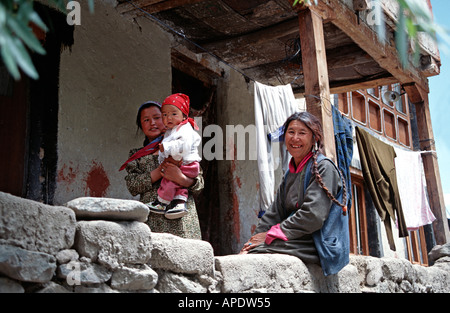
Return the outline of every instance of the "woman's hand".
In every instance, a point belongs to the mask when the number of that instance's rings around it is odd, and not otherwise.
[[[174,158],[170,157],[165,159],[163,163],[159,166],[161,167],[160,173],[161,171],[161,176],[182,186],[187,188],[193,185],[194,183],[194,179],[188,177],[183,174],[179,167],[181,165],[182,161],[183,160],[177,161],[173,160],[173,159]]]
[[[265,242],[265,240],[267,232],[263,232],[265,233],[259,233],[252,236],[248,242],[244,244],[244,246],[240,252],[239,254],[246,254],[252,249]]]

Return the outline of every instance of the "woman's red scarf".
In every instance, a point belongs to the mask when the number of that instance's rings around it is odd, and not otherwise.
[[[158,138],[154,139],[151,143],[147,145],[143,148],[138,151],[134,154],[120,167],[119,171],[121,171],[126,168],[126,165],[130,162],[140,158],[147,155],[152,154],[159,150],[159,145],[161,142],[163,138],[163,136],[159,136]]]
[[[296,166],[295,168],[295,163],[294,158],[292,158],[290,163],[289,164],[289,171],[292,173],[299,173],[302,171],[306,164],[313,155],[312,151],[311,153],[310,151],[302,160],[297,168]]]

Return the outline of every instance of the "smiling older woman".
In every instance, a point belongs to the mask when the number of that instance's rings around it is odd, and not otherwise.
[[[322,148],[323,131],[319,120],[309,112],[294,113],[284,124],[284,136],[286,147],[292,157],[289,168],[280,185],[273,203],[260,220],[253,236],[243,247],[240,254],[253,253],[277,253],[288,254],[296,256],[306,263],[316,263],[321,265],[325,275],[335,274],[349,262],[349,241],[346,190],[339,170],[331,160],[324,157],[321,152]]]

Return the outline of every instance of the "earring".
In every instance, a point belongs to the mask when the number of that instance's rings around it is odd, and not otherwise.
[[[316,141],[314,147],[315,151],[318,151],[318,144]]]

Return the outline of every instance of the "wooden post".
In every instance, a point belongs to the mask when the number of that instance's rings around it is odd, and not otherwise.
[[[408,95],[411,102],[415,105],[420,147],[421,151],[429,151],[431,152],[422,154],[422,158],[424,166],[429,202],[432,211],[437,220],[432,224],[437,245],[441,245],[450,242],[450,234],[446,214],[446,210],[437,156],[435,152],[436,148],[434,140],[434,135],[432,129],[431,116],[429,108],[429,102],[428,93],[415,84],[405,84],[404,87]]]
[[[307,107],[307,111],[315,115],[322,123],[324,135],[324,149],[325,155],[336,162],[336,157],[334,135],[329,83],[326,54],[324,36],[322,17],[309,8],[299,11],[299,26],[301,46],[302,59],[305,88],[305,98]]]

